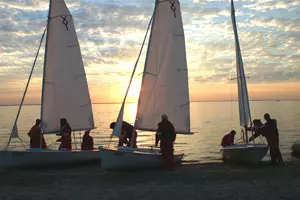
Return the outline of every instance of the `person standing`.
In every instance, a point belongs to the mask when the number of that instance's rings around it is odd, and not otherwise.
[[[268,129],[269,132],[275,135],[274,145],[274,149],[275,163],[277,164],[281,164],[283,163],[283,159],[280,151],[279,144],[279,134],[277,126],[277,122],[276,119],[271,119],[270,115],[267,113],[264,114],[264,118],[266,121],[266,123],[264,124]]]
[[[163,160],[164,168],[167,170],[174,170],[175,166],[174,159],[174,152],[173,154],[174,148],[174,142],[176,138],[176,136],[175,129],[172,123],[168,120],[168,115],[164,114],[163,113],[161,122],[158,123],[158,127],[156,133],[156,137],[155,146],[157,146],[159,141],[160,141],[160,148]]]
[[[44,137],[41,133],[40,126],[41,121],[40,119],[36,119],[36,122],[34,126],[32,126],[32,127],[28,133],[28,135],[30,138],[30,148],[47,148],[47,147]],[[39,144],[42,142],[42,145]]]
[[[61,126],[61,130],[59,134],[56,134],[62,137],[56,141],[61,142],[60,147],[59,145],[59,150],[66,150],[70,151],[72,150],[71,137],[71,128],[69,124],[68,124],[66,119],[65,118],[61,118],[60,121]]]

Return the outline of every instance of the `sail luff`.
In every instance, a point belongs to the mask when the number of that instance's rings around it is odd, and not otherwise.
[[[238,94],[239,109],[240,119],[240,125],[244,127],[250,127],[252,124],[251,120],[251,116],[249,102],[247,86],[245,74],[244,70],[242,57],[240,47],[237,29],[235,16],[235,12],[233,0],[231,0],[231,14],[234,33],[235,38],[236,56],[236,64],[237,74]],[[248,136],[249,135],[245,134],[246,138],[246,142],[248,142]]]
[[[47,23],[46,32],[47,33],[46,36],[45,48],[44,57],[43,72],[42,83],[41,100],[40,118],[41,122],[40,126],[41,132],[40,146],[42,145],[42,141],[43,127],[43,122],[44,100],[44,90],[45,86],[46,68],[46,62],[47,58],[48,48],[47,48],[49,40],[49,36],[48,32],[50,27],[51,11],[52,0],[50,0],[49,3],[49,7]]]
[[[167,114],[170,121],[174,124],[175,130],[182,130],[185,132],[190,132],[190,124],[188,79],[186,55],[184,34],[179,1],[162,1],[156,1],[155,18],[154,22],[152,25],[152,34],[149,40],[147,56],[144,69],[143,78],[138,104],[138,110],[135,125],[137,129],[156,129],[158,123],[161,119],[161,114]]]
[[[142,89],[144,84],[146,71],[146,67],[148,60],[150,47],[152,36],[152,34],[156,17],[155,18],[157,6],[158,4],[158,0],[155,0],[155,4],[153,13],[152,18],[152,22],[151,29],[149,37],[147,49],[145,61],[143,72],[143,74],[141,84],[139,95],[137,107],[136,118],[134,123],[134,127],[136,127],[137,119],[137,114],[139,113],[141,100]]]

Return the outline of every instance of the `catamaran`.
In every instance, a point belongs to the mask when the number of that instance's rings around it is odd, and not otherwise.
[[[126,98],[135,72],[138,61],[140,56],[151,24],[151,29],[143,74],[141,87],[134,126],[136,130],[156,132],[158,122],[161,120],[161,114],[167,114],[169,119],[174,125],[176,133],[191,134],[190,129],[190,111],[189,98],[188,77],[184,33],[179,0],[156,0],[154,11],[147,30],[141,50],[131,76],[129,84],[113,131],[113,135],[119,137],[120,135]],[[146,148],[118,147],[113,147],[99,146],[102,169],[121,169],[146,168],[159,167],[163,165],[161,154],[158,149]],[[175,153],[174,158],[175,162],[180,162],[183,157],[183,153]]]
[[[228,146],[221,148],[222,155],[222,159],[228,161],[236,163],[249,163],[254,164],[260,162],[266,154],[268,150],[268,145],[264,144],[249,143],[247,127],[252,127],[252,125],[250,109],[246,79],[244,70],[242,57],[239,42],[236,23],[235,17],[235,13],[233,0],[231,0],[231,14],[234,33],[235,38],[236,60],[237,79],[238,91],[238,100],[239,108],[240,124],[243,128],[243,144],[236,144]]]
[[[6,148],[0,152],[0,167],[18,167],[68,163],[79,162],[85,162],[91,160],[99,160],[98,150],[89,150],[85,151],[77,150],[68,151],[37,148],[33,149],[29,148],[24,150],[9,150],[9,146],[12,139],[19,138],[17,124],[19,116],[39,52],[43,39],[46,33],[45,55],[44,59],[41,106],[40,110],[41,128],[42,134],[51,134],[60,132],[60,118],[66,118],[73,131],[89,130],[95,128],[91,103],[86,76],[83,63],[79,44],[74,25],[72,16],[63,0],[50,0],[47,26],[43,33],[29,78],[19,108]]]

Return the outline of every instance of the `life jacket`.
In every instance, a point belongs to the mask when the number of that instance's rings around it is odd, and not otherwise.
[[[61,143],[59,147],[59,150],[72,150],[71,137],[71,128],[67,125],[66,125],[62,128],[61,133],[61,137],[60,141]]]
[[[233,144],[234,142],[234,134],[232,133],[228,133],[230,134],[226,134],[222,139],[221,144],[223,146],[228,146]]]
[[[47,148],[45,140],[42,134],[42,136],[41,135],[41,132],[38,126],[34,125],[29,132],[28,135],[30,138],[30,148],[38,148],[42,147],[43,148]],[[42,146],[40,146],[40,142],[43,142],[42,143]],[[42,137],[42,141],[41,140],[41,136]]]
[[[93,144],[94,146],[93,138],[86,132],[82,139],[84,140],[82,140],[81,149],[84,150],[93,150]]]

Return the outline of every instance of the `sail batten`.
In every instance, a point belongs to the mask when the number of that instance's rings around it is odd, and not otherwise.
[[[174,125],[176,132],[190,133],[190,120],[189,101],[188,76],[185,46],[185,42],[179,1],[156,1],[156,3],[153,20],[144,70],[141,89],[138,104],[137,114],[135,123],[135,127],[140,130],[156,130],[158,122],[161,120],[161,114],[167,114],[169,119]]]
[[[94,122],[91,103],[88,86],[81,54],[80,47],[77,37],[75,28],[72,17],[64,1],[65,0],[57,0],[53,1],[50,1],[50,5],[46,47],[43,81],[41,113],[42,125],[42,129],[44,133],[50,133],[60,131],[60,118],[66,118],[68,122],[73,130],[85,130],[94,128]]]

